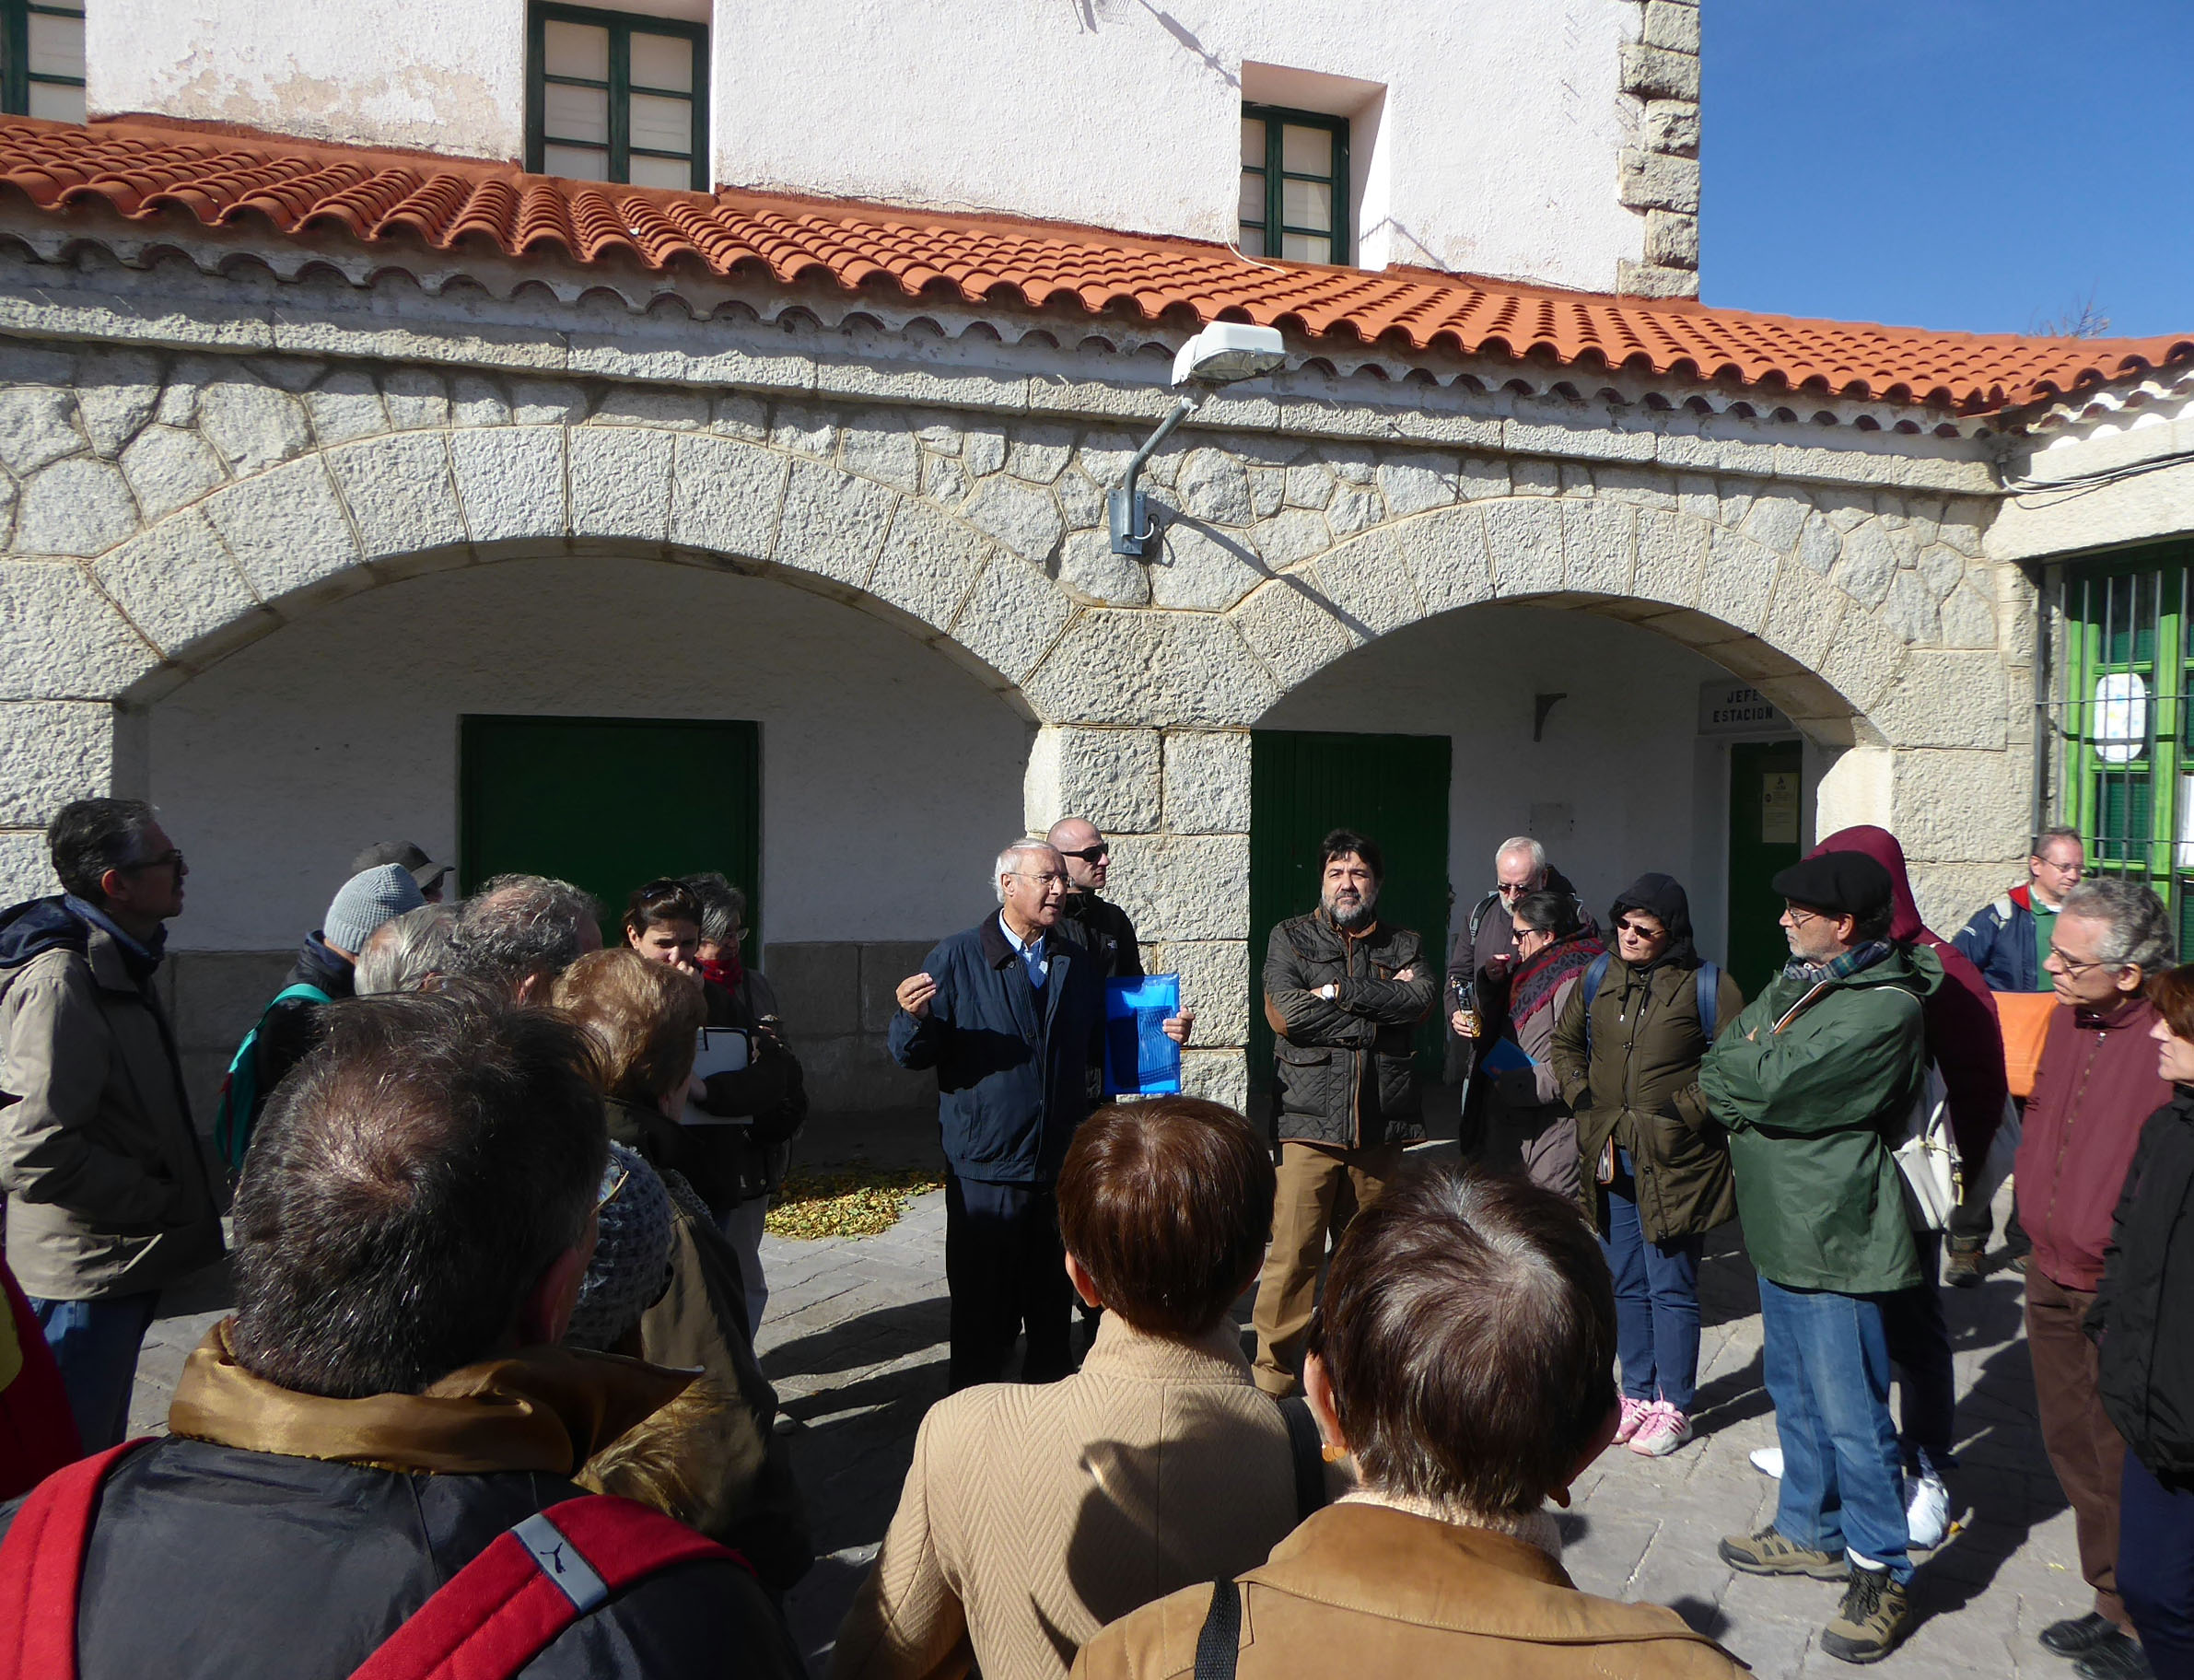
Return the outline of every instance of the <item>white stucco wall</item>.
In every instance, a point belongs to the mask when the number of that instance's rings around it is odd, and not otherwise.
[[[1672,873],[1687,888],[1701,951],[1719,959],[1726,939],[1727,743],[1698,736],[1698,685],[1729,676],[1710,660],[1646,630],[1579,612],[1527,607],[1485,607],[1448,615],[1395,633],[1326,669],[1271,709],[1260,728],[1448,735],[1454,741],[1450,808],[1450,874],[1460,918],[1493,883],[1495,848],[1511,835],[1534,832],[1534,806],[1567,805],[1573,823],[1568,834],[1540,834],[1553,861],[1574,883],[1595,916],[1602,916],[1615,893],[1648,869]],[[1567,692],[1549,715],[1542,742],[1531,740],[1535,694]]]
[[[1312,97],[1278,71],[1351,80],[1324,110],[1354,116],[1377,102],[1374,222],[1362,228],[1364,266],[1405,262],[1610,290],[1619,259],[1640,256],[1643,223],[1617,200],[1620,46],[1638,12],[1607,0],[1059,0],[1044,6],[967,0],[819,6],[807,0],[747,0],[740,34],[772,50],[718,51],[715,66],[716,177],[727,183],[939,207],[997,211],[1208,239],[1231,239],[1235,228],[1244,61],[1287,92]],[[829,67],[824,88],[788,66]],[[845,121],[817,121],[819,97]]]
[[[467,712],[756,719],[763,750],[764,937],[771,941],[924,939],[972,922],[986,905],[986,868],[1002,839],[1018,833],[1029,727],[998,698],[935,651],[857,610],[773,581],[642,561],[552,559],[436,573],[348,598],[240,651],[155,706],[150,724],[152,799],[193,863],[187,911],[172,927],[172,944],[186,951],[286,948],[317,923],[351,856],[376,838],[409,837],[444,859],[456,857],[458,716]]]
[[[1244,97],[1350,116],[1359,262],[1370,268],[1406,262],[1606,291],[1644,251],[1645,219],[1618,202],[1618,153],[1636,139],[1636,102],[1620,98],[1622,42],[1639,29],[1637,6],[1596,0],[1196,0],[1159,7],[1126,0],[998,5],[996,0],[926,0],[918,6],[745,0],[713,30],[713,173],[723,184],[949,209],[986,211],[1219,241],[1235,237],[1239,173],[1239,108]],[[523,0],[347,0],[341,6],[281,0],[194,0],[190,6],[92,5],[88,18],[88,105],[94,115],[148,113],[241,124],[316,138],[508,159],[523,155],[525,111]],[[618,9],[706,20],[708,0],[617,0]]]
[[[517,159],[524,143],[524,6],[521,0],[194,0],[186,6],[95,2],[87,7],[87,99],[91,116],[149,113],[270,129],[309,138],[423,149],[466,157]]]

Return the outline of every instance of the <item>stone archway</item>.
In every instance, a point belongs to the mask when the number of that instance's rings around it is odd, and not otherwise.
[[[771,575],[877,612],[947,652],[1033,716],[1021,688],[1074,613],[1076,605],[1042,572],[918,496],[826,462],[762,445],[692,432],[624,426],[516,425],[382,435],[313,452],[216,490],[89,563],[98,588],[75,605],[69,639],[96,651],[85,675],[123,705],[143,703],[319,603],[421,572],[546,553],[608,554],[717,565]]]

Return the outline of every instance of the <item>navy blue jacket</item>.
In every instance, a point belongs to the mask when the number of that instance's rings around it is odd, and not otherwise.
[[[1992,991],[2027,993],[2050,989],[2041,970],[2030,885],[2018,885],[1978,911],[1954,938],[1951,943],[1978,969]]]
[[[1048,1185],[1055,1181],[1074,1131],[1089,1113],[1102,1073],[1104,975],[1102,962],[1054,928],[1046,938],[1047,976],[1039,992],[994,914],[975,928],[946,939],[928,955],[923,967],[939,987],[923,1019],[897,1009],[889,1025],[889,1045],[895,1061],[911,1070],[937,1069],[943,1148],[951,1169],[961,1178],[988,1183]]]

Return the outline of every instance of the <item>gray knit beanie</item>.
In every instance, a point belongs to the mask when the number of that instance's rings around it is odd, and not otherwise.
[[[385,922],[426,902],[412,875],[399,865],[391,864],[365,870],[350,878],[336,893],[328,909],[322,926],[322,937],[330,944],[355,955],[362,952],[368,939]]]
[[[601,1189],[597,1246],[583,1280],[565,1339],[571,1345],[604,1352],[613,1347],[668,1289],[671,1267],[671,1207],[666,1187],[655,1170],[629,1147],[612,1141]]]

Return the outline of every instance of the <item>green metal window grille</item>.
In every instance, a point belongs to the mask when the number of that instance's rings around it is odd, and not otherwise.
[[[2058,819],[2082,834],[2092,872],[2148,881],[2172,905],[2184,950],[2194,929],[2194,643],[2188,612],[2194,582],[2194,542],[2148,547],[2122,559],[2067,568],[2062,601],[2066,629],[2064,683],[2055,709],[2065,760]]]
[[[0,107],[6,113],[72,122],[85,122],[85,30],[83,0],[0,0]]]
[[[1242,113],[1242,161],[1239,245],[1243,254],[1344,264],[1350,261],[1348,192],[1348,120],[1319,113],[1244,102]]]
[[[528,169],[573,179],[697,191],[708,190],[706,96],[707,33],[706,26],[538,1],[529,11]]]

